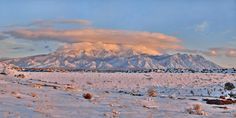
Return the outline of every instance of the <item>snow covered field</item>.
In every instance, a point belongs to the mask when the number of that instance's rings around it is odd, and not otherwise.
[[[33,72],[22,72],[8,71],[8,75],[0,74],[0,117],[11,118],[40,118],[44,117],[55,118],[105,118],[113,117],[130,118],[182,118],[186,117],[193,118],[200,118],[204,117],[217,118],[225,118],[236,117],[236,104],[224,105],[210,105],[201,99],[208,98],[218,98],[223,95],[227,95],[229,92],[224,90],[224,84],[227,82],[236,83],[236,74],[202,74],[154,73],[83,73],[79,72],[69,73],[43,72],[45,73]],[[199,105],[202,115],[196,115],[188,111],[196,104]],[[157,97],[152,97],[148,95],[150,90],[157,91]],[[92,94],[92,99],[85,99],[83,95],[86,93]]]

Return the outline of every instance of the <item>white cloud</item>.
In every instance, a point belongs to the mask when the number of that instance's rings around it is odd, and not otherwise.
[[[196,24],[195,31],[198,32],[204,32],[209,26],[208,22],[206,21],[205,21],[201,23],[197,25]]]

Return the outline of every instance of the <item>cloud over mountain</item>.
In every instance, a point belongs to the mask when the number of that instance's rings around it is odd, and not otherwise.
[[[20,39],[35,40],[35,41],[40,40],[50,40],[62,42],[71,44],[76,43],[86,42],[91,43],[96,43],[98,42],[106,44],[124,45],[125,47],[129,47],[133,49],[136,48],[136,49],[149,51],[155,54],[158,54],[167,50],[170,50],[183,49],[183,48],[180,43],[180,39],[160,33],[156,32],[150,33],[152,32],[145,32],[131,31],[121,30],[99,29],[92,28],[89,28],[85,29],[76,29],[66,30],[44,29],[20,29],[8,31],[5,31],[4,33],[14,38]],[[93,45],[96,46],[98,45]]]
[[[157,50],[151,49],[141,45],[136,45],[138,46],[133,45],[129,45],[111,44],[107,44],[100,42],[93,43],[87,42],[81,42],[83,43],[79,43],[65,44],[65,45],[58,48],[57,52],[68,52],[72,51],[76,53],[76,52],[79,53],[82,51],[86,52],[87,53],[101,49],[107,51],[109,51],[114,52],[118,54],[119,53],[124,53],[128,51],[132,51],[143,54],[156,55],[158,55],[162,53]]]

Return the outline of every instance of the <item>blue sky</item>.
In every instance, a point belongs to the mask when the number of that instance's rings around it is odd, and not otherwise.
[[[52,20],[83,19],[92,23],[88,26],[76,25],[57,24],[52,27],[55,29],[74,29],[87,27],[91,28],[101,29],[120,30],[140,32],[156,32],[175,37],[181,40],[181,46],[189,50],[196,50],[199,52],[210,52],[213,50],[222,54],[210,56],[208,55],[204,55],[208,58],[224,66],[231,67],[236,67],[235,56],[233,52],[231,56],[226,56],[222,53],[227,53],[227,51],[235,51],[236,45],[236,0],[68,0],[42,0],[38,1],[34,0],[24,0],[24,2],[20,0],[2,0],[0,3],[0,31],[3,32],[14,29],[17,27],[26,27],[26,25],[38,20],[45,20],[43,21]],[[14,38],[0,39],[0,49],[9,53],[1,53],[2,57],[15,57],[32,55],[50,52],[56,50],[61,43],[53,41],[35,41],[20,39],[13,37]],[[22,47],[22,49],[18,48],[13,47]]]

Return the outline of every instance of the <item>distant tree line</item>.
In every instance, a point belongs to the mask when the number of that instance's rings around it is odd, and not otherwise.
[[[234,68],[216,69],[187,69],[177,68],[159,69],[131,69],[127,70],[123,69],[115,69],[111,70],[99,69],[78,69],[60,68],[26,68],[14,67],[15,70],[25,72],[90,72],[113,73],[117,72],[126,73],[149,73],[153,72],[158,73],[236,73],[236,69]]]

